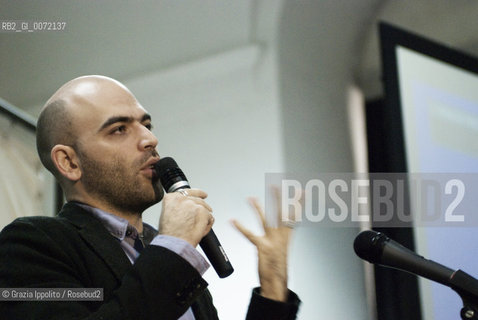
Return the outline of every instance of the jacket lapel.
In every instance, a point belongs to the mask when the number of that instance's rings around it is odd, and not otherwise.
[[[66,203],[59,214],[59,216],[65,218],[78,228],[79,235],[105,263],[111,270],[119,282],[130,267],[131,269],[131,264],[120,245],[118,240],[111,235],[103,226],[99,220],[97,219],[90,213],[73,203]]]
[[[71,202],[64,205],[58,216],[65,218],[78,228],[79,235],[105,263],[111,270],[119,282],[120,282],[126,272],[131,268],[131,264],[120,245],[117,239],[110,235],[108,231],[103,226],[100,221],[88,212]],[[192,305],[193,312],[196,320],[217,320],[217,313],[212,301],[212,297],[207,289]]]

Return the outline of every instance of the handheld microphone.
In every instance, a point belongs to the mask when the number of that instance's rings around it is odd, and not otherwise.
[[[220,278],[224,278],[232,274],[234,270],[223,248],[213,230],[211,229],[209,233],[201,240],[199,244],[213,267]],[[155,164],[155,169],[164,189],[169,193],[177,191],[181,189],[189,189],[191,188],[187,179],[184,173],[178,166],[175,160],[169,157],[165,157]]]
[[[478,301],[478,280],[469,275],[461,270],[453,270],[431,260],[426,259],[396,242],[392,240],[382,233],[368,230],[361,232],[356,238],[354,242],[354,251],[359,257],[372,263],[381,265],[397,269],[421,276],[449,287],[456,291],[465,300]]]

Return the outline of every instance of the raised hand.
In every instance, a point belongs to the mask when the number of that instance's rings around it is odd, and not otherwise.
[[[267,224],[264,211],[256,198],[250,198],[249,201],[259,217],[265,233],[261,236],[256,235],[235,220],[231,221],[234,225],[250,242],[256,246],[258,253],[258,269],[261,287],[261,295],[272,300],[286,301],[288,292],[287,285],[287,280],[288,276],[287,271],[288,249],[293,230],[290,223],[287,226],[279,222],[278,227],[272,227]],[[277,204],[276,208],[279,208],[278,217],[282,217],[280,210],[280,195],[278,190],[274,188],[274,194]]]

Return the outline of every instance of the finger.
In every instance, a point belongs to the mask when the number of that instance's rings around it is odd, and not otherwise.
[[[208,225],[211,229],[213,225],[215,221],[215,220],[214,216],[211,214],[210,213],[208,220]]]
[[[261,221],[264,230],[267,228],[267,224],[264,212],[259,202],[256,198],[250,198],[248,199],[250,204],[255,210]]]
[[[213,224],[214,224],[215,220],[214,216],[211,214],[209,214],[207,220],[208,218],[207,223],[205,231],[204,236],[208,234],[212,228]]]
[[[285,227],[289,229],[293,227],[297,221],[297,214],[294,210],[290,210],[286,212],[282,212],[282,200],[281,189],[277,186],[271,186],[271,190],[274,196],[277,210],[277,220],[278,226]],[[304,190],[300,190],[299,201],[303,200],[304,194]]]
[[[201,211],[201,218],[204,222],[206,226],[210,227],[214,224],[215,220],[214,216],[209,212],[205,211]]]
[[[195,213],[194,221],[193,224],[192,229],[187,233],[192,234],[194,234],[197,230],[197,232],[201,232],[201,238],[202,238],[208,234],[212,228],[213,225],[215,220],[212,214],[204,208],[200,207]]]
[[[206,209],[210,212],[212,212],[213,211],[209,204],[207,202],[200,198],[192,197],[187,197],[186,200],[191,201],[192,201],[197,204],[200,205]]]
[[[257,236],[243,226],[236,220],[231,220],[232,223],[238,231],[242,233],[249,241],[255,245],[256,245],[257,241]]]
[[[277,222],[278,226],[281,226],[283,218],[285,218],[283,216],[282,207],[280,190],[279,190],[278,186],[271,186],[271,190],[276,204],[277,216]]]
[[[199,189],[186,189],[188,196],[195,197],[203,199],[207,198],[208,194],[204,191]]]

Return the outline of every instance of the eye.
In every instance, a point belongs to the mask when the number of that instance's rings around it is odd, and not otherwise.
[[[151,131],[153,129],[153,125],[150,123],[148,123],[144,125],[147,129]]]
[[[123,134],[125,133],[127,128],[126,127],[125,125],[121,125],[116,127],[111,131],[111,134]]]

